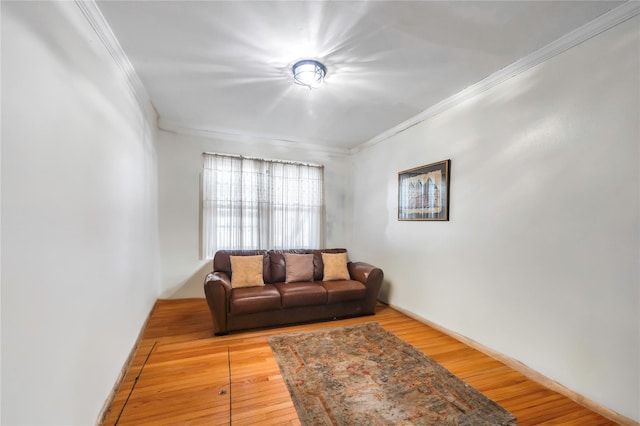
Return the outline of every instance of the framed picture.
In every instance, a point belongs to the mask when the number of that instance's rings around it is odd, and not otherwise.
[[[450,159],[403,171],[398,173],[398,220],[408,220],[449,221],[449,201]]]

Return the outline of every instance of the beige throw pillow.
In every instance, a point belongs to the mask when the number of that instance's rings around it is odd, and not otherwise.
[[[292,282],[313,281],[313,254],[300,254],[284,253],[285,261],[285,271],[286,275],[285,282]]]
[[[323,281],[342,280],[349,280],[350,276],[347,267],[347,252],[343,253],[322,253],[322,258],[324,265]]]
[[[262,286],[264,285],[263,276],[263,255],[257,255],[253,256],[230,256],[232,278],[231,276],[231,282],[232,288]]]

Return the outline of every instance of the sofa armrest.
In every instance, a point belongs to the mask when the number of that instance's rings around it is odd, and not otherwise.
[[[229,305],[229,300],[231,293],[231,281],[228,275],[224,272],[214,272],[207,275],[204,285],[204,290],[209,308],[212,314],[214,329],[214,334],[219,335],[227,333],[227,313]]]
[[[381,269],[364,262],[349,262],[348,268],[351,279],[361,282],[365,285],[367,293],[366,297],[367,301],[366,303],[368,311],[367,313],[374,314],[379,292],[381,287],[384,276],[383,272]]]

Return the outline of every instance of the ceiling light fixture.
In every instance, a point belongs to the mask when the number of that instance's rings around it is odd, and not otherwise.
[[[321,63],[315,60],[306,59],[297,62],[293,65],[292,70],[294,77],[294,83],[307,87],[310,89],[318,88],[322,83],[326,74],[326,67]]]

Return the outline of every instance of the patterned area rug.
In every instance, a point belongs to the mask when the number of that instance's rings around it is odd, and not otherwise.
[[[463,425],[468,426],[487,425],[516,426],[514,416],[470,386],[415,348],[373,322],[360,325],[311,332],[275,335],[268,339],[291,395],[302,425]]]

